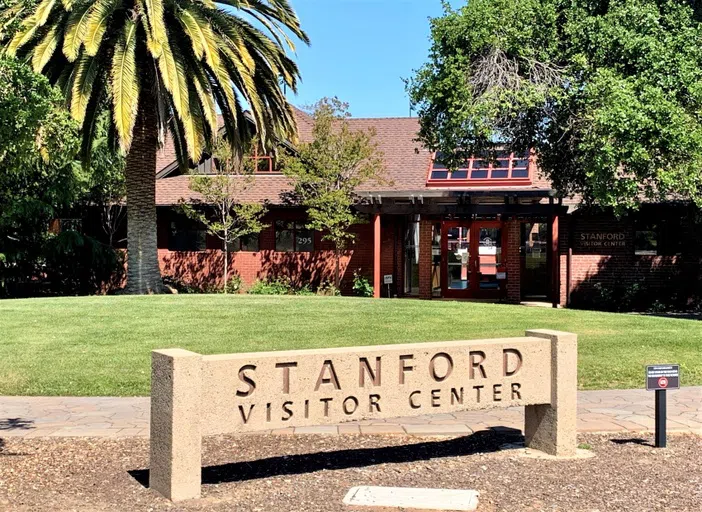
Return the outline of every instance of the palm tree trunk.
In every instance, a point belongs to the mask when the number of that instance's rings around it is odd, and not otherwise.
[[[127,284],[123,293],[132,294],[140,294],[161,293],[165,291],[159,268],[157,245],[157,218],[155,200],[156,159],[158,148],[156,113],[153,109],[140,105],[133,136],[133,142],[126,159],[127,221],[128,234],[127,269]]]

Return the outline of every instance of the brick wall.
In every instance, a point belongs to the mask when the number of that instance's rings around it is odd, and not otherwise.
[[[322,240],[322,233],[315,233],[314,252],[281,252],[275,250],[275,220],[304,220],[304,212],[292,209],[286,210],[281,209],[270,213],[264,220],[269,226],[259,234],[259,252],[230,252],[229,271],[241,277],[245,288],[249,287],[258,279],[278,277],[288,277],[297,287],[310,283],[317,286],[321,281],[334,281],[335,255],[332,242]],[[207,237],[206,251],[169,251],[168,246],[169,217],[166,211],[159,218],[159,260],[163,276],[175,276],[184,282],[197,286],[216,284],[221,285],[223,268],[223,255],[221,249],[221,241],[214,237]],[[351,294],[354,270],[372,280],[373,270],[373,235],[371,222],[351,227],[356,237],[342,253],[340,264],[342,279],[342,293]],[[390,266],[392,266],[392,239],[384,239],[384,252],[390,255]]]
[[[505,250],[505,258],[507,273],[507,301],[511,303],[519,303],[521,299],[521,264],[519,247],[520,245],[520,221],[512,219],[505,222],[504,227],[507,232],[507,244]]]
[[[423,299],[432,299],[432,220],[422,219],[420,222],[420,227],[419,238],[420,242],[419,257],[419,296]]]
[[[635,226],[630,218],[619,219],[606,215],[581,215],[575,214],[561,219],[560,234],[561,287],[560,292],[560,304],[567,304],[567,283],[570,278],[571,302],[572,307],[593,306],[589,302],[600,293],[599,288],[610,290],[621,290],[637,283],[644,287],[652,301],[659,294],[661,298],[673,294],[692,296],[699,292],[701,263],[698,249],[694,245],[695,237],[690,235],[680,254],[667,256],[636,255],[634,247]],[[604,234],[605,240],[587,240],[594,234]],[[573,250],[568,276],[568,247]]]

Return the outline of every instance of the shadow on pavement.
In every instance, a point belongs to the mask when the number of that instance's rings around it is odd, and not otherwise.
[[[493,452],[498,451],[500,446],[508,442],[516,442],[524,440],[520,430],[498,426],[495,430],[487,430],[457,438],[378,448],[353,449],[274,457],[263,459],[202,467],[202,484],[216,484],[314,472],[322,470],[335,470],[364,467],[380,464],[413,462],[445,457],[451,457]],[[129,470],[130,475],[145,487],[148,487],[149,469]]]
[[[654,444],[644,439],[638,438],[615,439],[617,438],[609,440],[616,444],[636,444],[650,447],[654,447]]]
[[[19,418],[2,418],[0,421],[0,431],[5,430],[27,430],[35,428],[34,425],[34,420],[31,420]]]

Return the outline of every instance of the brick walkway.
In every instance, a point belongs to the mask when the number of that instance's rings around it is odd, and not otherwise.
[[[82,398],[49,397],[0,397],[0,437],[56,437],[85,436],[104,437],[147,436],[149,428],[149,399],[145,397],[129,398],[90,397]],[[523,407],[487,411],[463,412],[384,420],[364,421],[335,425],[266,431],[279,434],[306,433],[342,434],[351,433],[376,434],[448,435],[467,434],[492,427],[507,427],[521,429],[523,424]],[[643,390],[607,390],[603,391],[580,391],[578,397],[578,428],[582,432],[648,431],[654,428],[654,394]],[[702,387],[688,387],[668,393],[668,431],[702,433]]]

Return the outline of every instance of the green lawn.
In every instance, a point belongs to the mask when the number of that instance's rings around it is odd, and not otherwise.
[[[702,385],[702,325],[700,321],[568,310],[447,301],[379,300],[344,298],[199,295],[174,295],[143,297],[100,297],[12,300],[0,301],[0,395],[145,395],[149,393],[150,349],[180,347],[206,354],[218,353],[468,339],[522,335],[526,328],[551,328],[579,334],[579,386],[586,389],[635,388],[643,386],[643,364],[665,362],[682,364],[684,385]]]

